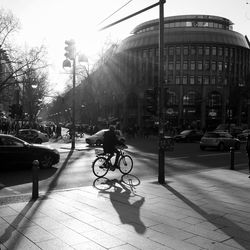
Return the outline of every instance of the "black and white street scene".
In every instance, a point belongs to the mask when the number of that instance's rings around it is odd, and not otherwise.
[[[96,0],[1,0],[0,5],[0,250],[151,250],[250,250],[250,3],[246,0],[189,0]]]

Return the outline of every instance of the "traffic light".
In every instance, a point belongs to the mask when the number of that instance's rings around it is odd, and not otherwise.
[[[65,43],[67,46],[65,48],[66,53],[64,54],[67,59],[73,60],[75,57],[75,42],[72,38],[71,40],[66,40]]]
[[[148,113],[153,114],[151,115],[156,115],[157,113],[157,89],[155,88],[153,89],[148,89],[146,90],[144,95],[145,99],[145,107]]]

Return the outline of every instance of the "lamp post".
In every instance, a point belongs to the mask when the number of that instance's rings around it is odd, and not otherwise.
[[[77,54],[76,52],[75,41],[71,39],[72,40],[66,40],[65,43],[67,45],[65,48],[66,53],[65,54],[66,59],[63,62],[63,68],[67,67],[71,67],[71,60],[72,62],[73,70],[72,75],[73,73],[73,80],[72,99],[72,140],[71,149],[74,150],[75,148],[75,94],[76,74],[76,58]],[[81,54],[78,58],[79,62],[87,62],[87,59],[85,55]]]

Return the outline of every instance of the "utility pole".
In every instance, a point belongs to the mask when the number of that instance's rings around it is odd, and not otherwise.
[[[159,5],[159,53],[158,82],[158,109],[159,123],[159,127],[158,134],[159,140],[158,165],[158,182],[161,184],[165,184],[165,152],[163,144],[164,138],[165,113],[164,110],[164,67],[163,63],[164,53],[164,6],[165,0],[160,0]]]
[[[159,123],[158,138],[159,136],[158,143],[159,150],[158,155],[158,182],[161,184],[165,184],[165,163],[164,134],[165,117],[164,98],[164,44],[164,5],[166,1],[167,0],[159,0],[158,2],[150,6],[130,15],[106,26],[99,30],[103,30],[113,26],[130,18],[157,6],[159,5],[159,50],[158,85],[158,111]]]

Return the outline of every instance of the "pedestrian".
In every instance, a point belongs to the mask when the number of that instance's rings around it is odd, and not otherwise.
[[[248,155],[248,160],[249,174],[249,179],[250,177],[250,136],[249,134],[247,138],[246,151]]]

